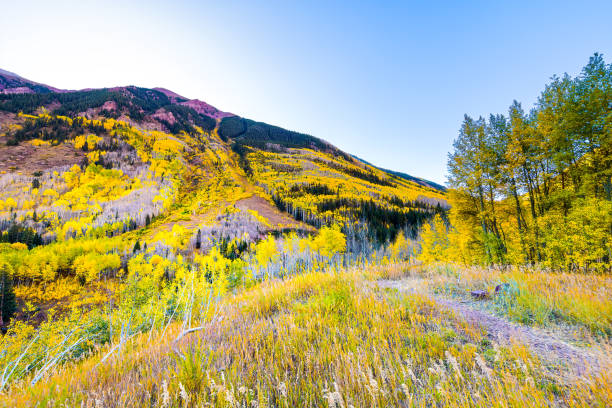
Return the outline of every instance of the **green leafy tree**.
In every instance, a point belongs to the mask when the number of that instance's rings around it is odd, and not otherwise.
[[[507,115],[490,115],[488,122],[481,118],[475,120],[466,115],[448,162],[451,210],[449,216],[452,226],[449,230],[455,259],[460,259],[467,263],[538,263],[553,269],[580,270],[610,270],[612,263],[611,239],[612,225],[609,215],[609,207],[612,197],[612,65],[606,65],[601,54],[595,54],[577,77],[555,77],[546,85],[533,109],[526,114],[519,102],[513,101]],[[427,239],[433,232],[426,227],[422,236]]]

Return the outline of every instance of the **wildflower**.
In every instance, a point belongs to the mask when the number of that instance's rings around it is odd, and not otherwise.
[[[492,378],[491,377],[492,369],[488,368],[486,364],[480,355],[476,353],[475,359],[476,363],[488,379]]]
[[[161,396],[162,402],[161,404],[162,408],[166,408],[169,407],[170,403],[170,395],[168,391],[167,382],[164,380],[162,383],[162,392]]]
[[[369,388],[372,395],[375,396],[379,391],[378,383],[377,383],[376,379],[374,379],[372,374],[371,371],[367,374],[369,374]]]
[[[324,394],[324,398],[327,399],[329,408],[344,408],[344,403],[341,395],[336,386],[336,390],[325,393]]]
[[[418,380],[415,375],[412,369],[410,368],[409,367],[408,372],[412,380],[416,383]]]
[[[442,379],[446,377],[446,371],[444,366],[441,361],[438,363],[432,362],[433,367],[429,367],[428,370],[430,372],[437,375]]]
[[[455,357],[447,350],[445,353],[447,360],[457,375],[460,379],[463,379],[459,365]]]
[[[189,400],[189,396],[183,385],[179,382],[180,396],[184,401],[186,406],[187,405],[188,405]]]
[[[239,403],[234,396],[233,392],[231,390],[227,389],[226,390],[226,400],[230,407],[235,407],[239,406]]]
[[[287,388],[285,383],[284,382],[280,382],[277,387],[279,392],[282,396],[286,398],[287,396]]]

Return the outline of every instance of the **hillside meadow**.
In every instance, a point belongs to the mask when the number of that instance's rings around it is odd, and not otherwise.
[[[600,368],[579,376],[571,374],[571,361],[542,359],[523,344],[516,342],[500,343],[495,340],[494,334],[467,322],[462,315],[439,303],[426,291],[409,294],[382,288],[376,283],[382,279],[402,280],[424,274],[434,278],[433,289],[450,279],[437,268],[428,269],[408,264],[368,265],[268,280],[243,290],[217,298],[215,304],[172,323],[93,350],[83,359],[52,368],[45,377],[35,383],[36,375],[26,376],[1,395],[5,404],[16,406],[314,406],[343,407],[356,406],[608,406],[612,400],[608,339],[594,335],[590,340],[607,355]],[[600,284],[599,278],[587,277],[566,282],[561,275],[548,275],[548,282],[567,285],[570,290],[577,291]],[[541,283],[526,283],[525,289],[534,302],[557,303],[541,290]],[[574,309],[594,309],[604,302],[584,296],[571,302]],[[474,271],[468,270],[467,290],[487,283]],[[589,321],[576,318],[573,324],[590,328]],[[610,286],[609,280],[604,288],[609,308]],[[502,282],[512,275],[502,275],[494,277]],[[189,323],[190,319],[199,320],[196,329]]]

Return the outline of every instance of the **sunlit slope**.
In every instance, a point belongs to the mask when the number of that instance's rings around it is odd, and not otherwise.
[[[296,218],[316,227],[332,222],[340,222],[349,229],[367,228],[367,235],[381,242],[392,240],[398,231],[408,228],[415,228],[433,213],[446,206],[443,193],[391,175],[347,156],[304,148],[270,148],[266,151],[246,146],[243,153],[243,167],[272,198],[279,208],[290,213]]]
[[[366,234],[380,243],[391,241],[399,230],[413,231],[443,203],[443,193],[386,173],[354,158],[321,139],[221,112],[201,101],[188,100],[168,91],[129,87],[107,89],[34,93],[7,93],[0,95],[0,186],[0,228],[6,231],[15,224],[35,232],[45,242],[85,236],[115,236],[135,230],[140,231],[135,238],[151,242],[168,240],[158,233],[170,231],[184,250],[211,246],[221,239],[257,240],[268,232],[292,229],[307,232],[324,224],[339,223],[355,234]]]
[[[250,233],[252,240],[267,230],[277,228],[245,205],[235,205],[256,194],[265,195],[247,179],[228,145],[217,137],[215,130],[207,132],[196,126],[193,133],[181,132],[175,134],[154,130],[146,130],[123,121],[105,118],[91,120],[84,117],[68,117],[45,113],[37,115],[18,115],[2,138],[3,150],[0,201],[0,216],[6,225],[16,223],[34,230],[47,242],[85,236],[114,236],[155,223],[146,233],[153,240],[157,231],[175,227],[182,239],[191,239],[197,229],[205,230],[212,236],[217,226],[233,222],[241,225],[244,233]],[[298,228],[300,224],[276,212],[274,220]],[[270,213],[271,202],[266,205],[258,201],[258,206]],[[12,158],[25,151],[26,159]],[[47,161],[30,160],[43,155]]]

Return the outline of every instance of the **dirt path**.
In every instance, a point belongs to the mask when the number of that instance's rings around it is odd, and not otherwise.
[[[451,309],[470,323],[479,326],[487,332],[489,336],[503,344],[508,344],[512,342],[518,342],[526,345],[540,358],[548,363],[564,370],[561,374],[571,374],[581,376],[598,373],[602,370],[610,368],[611,360],[598,350],[592,350],[571,345],[552,333],[545,333],[536,328],[508,321],[504,318],[476,308],[469,302],[463,302],[431,294],[422,280],[413,278],[407,278],[400,280],[381,280],[377,282],[380,287],[394,289],[406,293],[417,293],[428,296],[437,303]]]

